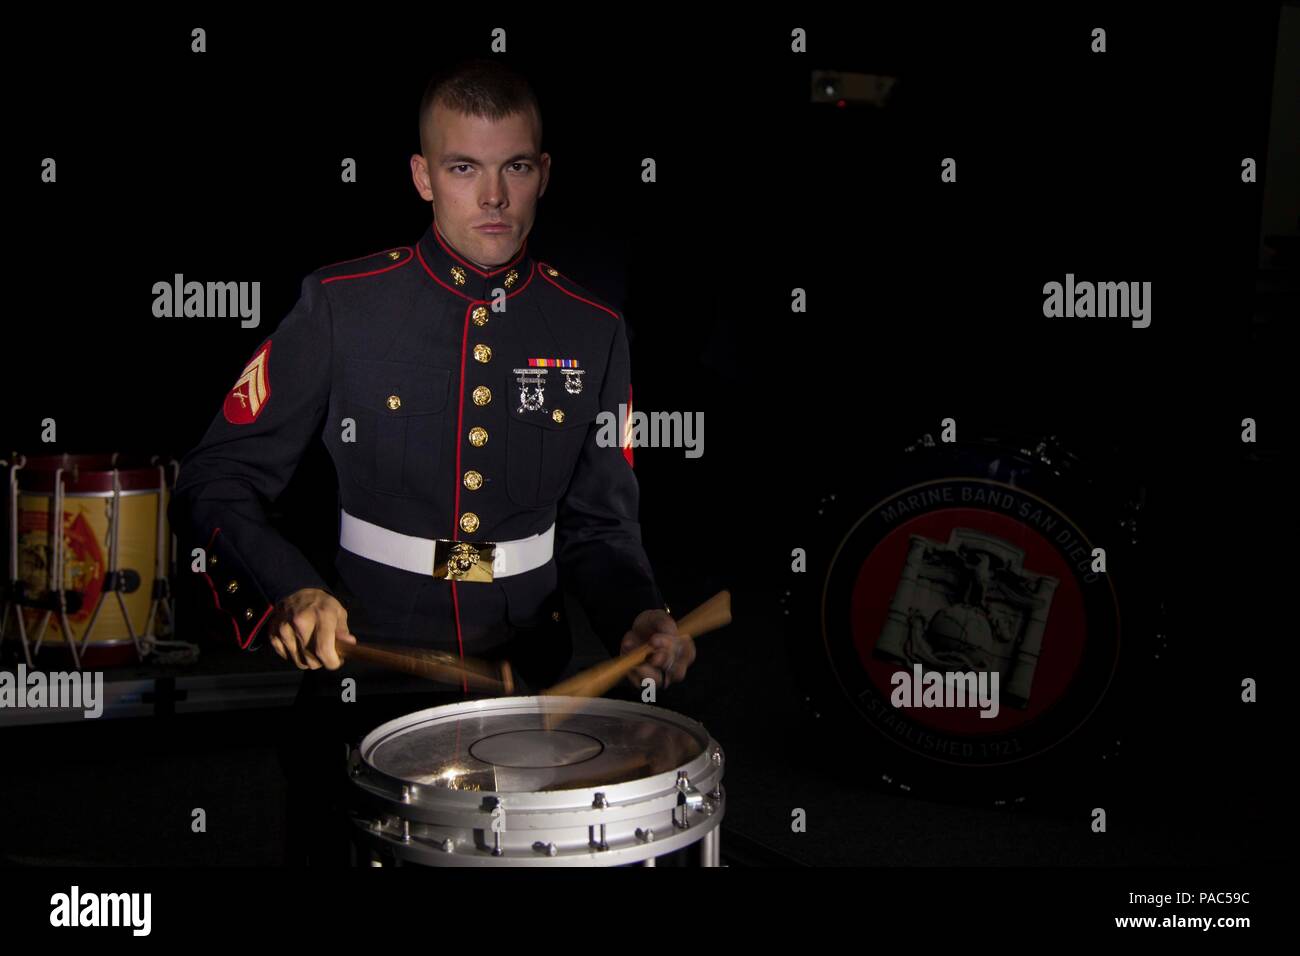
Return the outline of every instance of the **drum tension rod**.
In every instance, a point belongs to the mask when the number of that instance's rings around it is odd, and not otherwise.
[[[600,837],[598,842],[593,839],[594,831],[594,827],[589,829],[589,840],[594,847],[600,851],[607,851],[609,848],[607,841],[607,825],[603,822],[599,824]],[[605,793],[597,792],[594,797],[593,802],[593,808],[598,809],[606,809],[610,806]]]

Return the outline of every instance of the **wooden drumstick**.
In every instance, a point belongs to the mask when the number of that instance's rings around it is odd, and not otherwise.
[[[545,695],[582,697],[601,696],[647,659],[657,649],[646,642],[634,650],[588,669],[540,693]],[[731,622],[730,593],[724,589],[687,614],[677,624],[677,635],[688,638],[694,638],[727,625]]]
[[[350,644],[336,641],[335,648],[340,657],[346,660],[358,660],[439,682],[462,684],[475,689],[507,696],[513,695],[514,689],[513,674],[508,661],[492,662],[468,658],[463,661],[451,655],[440,652],[415,649],[390,649],[362,643]]]

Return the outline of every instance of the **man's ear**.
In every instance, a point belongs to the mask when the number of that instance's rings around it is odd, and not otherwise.
[[[549,182],[551,158],[549,153],[542,153],[540,157],[541,167],[541,184],[538,195],[538,199],[543,195]]]
[[[412,154],[410,162],[413,183],[418,193],[424,201],[429,202],[433,201],[433,194],[428,166],[423,156],[419,154]]]

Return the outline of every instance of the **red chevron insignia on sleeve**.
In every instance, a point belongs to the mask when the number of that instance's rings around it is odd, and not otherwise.
[[[253,423],[266,406],[270,396],[270,390],[268,366],[271,343],[269,339],[247,364],[231,391],[227,394],[223,406],[224,417],[232,424],[240,425]]]

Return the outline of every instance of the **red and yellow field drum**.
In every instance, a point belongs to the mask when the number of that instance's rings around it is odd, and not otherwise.
[[[115,455],[15,456],[8,468],[7,527],[9,551],[9,585],[0,635],[21,640],[29,664],[42,648],[71,657],[74,666],[104,667],[144,658],[156,638],[172,631],[173,609],[168,583],[172,559],[172,539],[165,514],[176,465]]]

